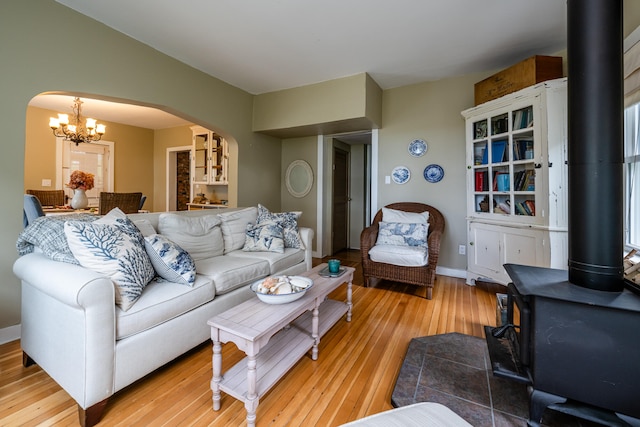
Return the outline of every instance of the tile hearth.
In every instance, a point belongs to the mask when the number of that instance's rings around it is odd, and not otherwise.
[[[527,426],[528,399],[526,385],[493,376],[485,339],[457,333],[439,335],[415,338],[411,340],[391,398],[394,407],[405,406],[413,403],[429,401],[443,404],[451,409],[475,427]],[[566,427],[593,426],[598,425],[547,409],[543,418],[543,426],[562,426]]]

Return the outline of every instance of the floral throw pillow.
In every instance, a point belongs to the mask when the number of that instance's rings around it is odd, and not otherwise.
[[[164,236],[158,234],[154,234],[145,238],[145,249],[157,274],[164,279],[173,282],[189,286],[193,286],[195,281],[196,271],[195,263],[191,256],[181,247]]]
[[[300,217],[301,212],[294,212],[272,213],[265,207],[258,203],[257,225],[273,222],[281,226],[283,230],[284,246],[286,248],[297,248],[304,249],[304,245],[301,238],[296,220]]]
[[[253,252],[265,251],[272,252],[283,253],[285,245],[283,237],[283,228],[278,224],[272,221],[261,224],[247,224],[245,244],[242,251]]]
[[[379,222],[379,230],[376,245],[416,246],[420,246],[427,247],[427,239],[429,224],[427,223],[400,223],[382,222]]]
[[[123,311],[127,311],[140,297],[145,286],[152,280],[155,275],[154,269],[142,243],[140,232],[135,233],[127,232],[130,221],[116,220],[116,224],[106,224],[71,221],[66,222],[64,228],[70,250],[82,266],[108,276],[114,282],[116,291],[115,302]],[[136,225],[130,224],[137,230]]]

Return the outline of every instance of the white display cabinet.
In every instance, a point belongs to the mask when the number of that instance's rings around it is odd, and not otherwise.
[[[466,121],[467,157],[467,198],[468,252],[467,283],[472,284],[480,277],[506,284],[509,279],[502,266],[505,262],[566,269],[567,261],[567,99],[566,78],[541,83],[461,112]]]

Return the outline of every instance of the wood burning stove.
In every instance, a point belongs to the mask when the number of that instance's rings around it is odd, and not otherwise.
[[[485,328],[489,350],[495,375],[529,384],[530,404],[530,425],[540,423],[545,408],[550,407],[567,412],[566,407],[571,408],[572,414],[612,425],[640,425],[640,332],[640,297],[627,289],[617,293],[604,292],[576,286],[568,281],[568,271],[509,264],[505,267],[513,281],[508,287],[508,323],[519,325],[500,328]]]

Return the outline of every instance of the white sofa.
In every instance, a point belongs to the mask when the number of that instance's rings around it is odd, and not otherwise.
[[[275,274],[298,274],[312,267],[311,251],[312,229],[299,228],[304,249],[285,248],[283,253],[267,252],[246,252],[238,248],[247,219],[257,208],[189,211],[179,213],[184,219],[212,215],[230,218],[240,216],[233,221],[220,220],[225,249],[225,254],[195,261],[197,273],[194,286],[155,280],[147,285],[138,300],[126,312],[114,304],[115,290],[111,279],[93,270],[72,264],[53,260],[38,250],[22,256],[15,262],[13,270],[22,283],[22,308],[21,341],[25,366],[36,363],[54,379],[78,403],[80,423],[87,426],[97,423],[110,396],[210,338],[210,329],[206,323],[209,318],[254,296],[248,285],[258,279]],[[161,213],[127,215],[142,231],[150,225],[159,231]]]

